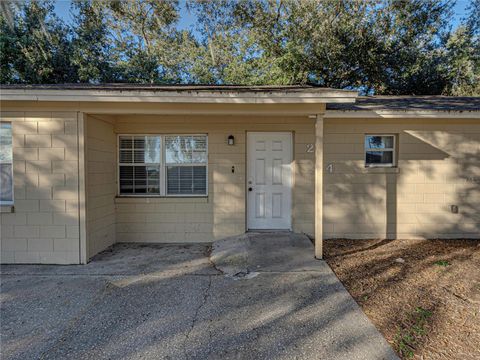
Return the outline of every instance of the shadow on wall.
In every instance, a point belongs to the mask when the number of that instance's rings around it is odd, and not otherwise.
[[[4,254],[8,254],[6,263],[16,262],[20,263],[45,262],[78,263],[78,211],[79,207],[78,184],[78,160],[77,125],[76,118],[65,114],[45,112],[29,117],[28,121],[18,120],[12,121],[12,127],[15,207],[13,213],[2,213],[2,245],[8,245],[1,249]]]
[[[326,238],[476,238],[480,236],[480,132],[463,133],[447,131],[404,130],[399,135],[398,169],[390,168],[365,168],[363,156],[363,134],[355,134],[359,144],[354,144],[353,152],[342,154],[327,153],[326,157],[333,160],[333,173],[326,172],[324,179],[324,228]],[[453,213],[450,205],[458,205],[458,213]]]
[[[415,136],[431,146],[442,150],[448,154],[444,171],[431,172],[426,174],[426,183],[437,181],[439,173],[446,178],[439,178],[445,186],[443,193],[443,211],[435,214],[425,228],[418,231],[421,236],[429,238],[429,233],[436,233],[437,237],[460,238],[464,237],[473,238],[480,238],[480,131],[469,133],[454,133],[443,131],[417,131],[411,136]],[[452,211],[451,205],[458,206],[458,214]],[[442,187],[442,184],[436,186]]]

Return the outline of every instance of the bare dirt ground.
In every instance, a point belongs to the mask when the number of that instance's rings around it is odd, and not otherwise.
[[[480,241],[476,240],[327,240],[325,246],[325,259],[350,293],[379,330],[403,359],[480,359]]]

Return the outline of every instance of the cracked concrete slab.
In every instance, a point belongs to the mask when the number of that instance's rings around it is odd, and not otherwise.
[[[235,281],[218,270],[208,257],[209,247],[202,245],[139,246],[135,245],[117,245],[99,256],[91,263],[83,267],[45,266],[3,266],[1,293],[1,359],[66,359],[260,359],[397,359],[391,348],[376,330],[324,262],[307,259],[312,254],[312,245],[300,236],[292,234],[264,237],[250,234],[247,249],[247,265],[238,262],[235,266],[258,269],[258,276],[244,281]],[[276,245],[296,248],[272,251],[262,259],[261,254],[250,254],[251,249],[255,252],[269,250],[268,241],[277,241]],[[300,261],[302,250],[305,262]]]
[[[185,275],[168,279],[146,279],[125,287],[117,287],[113,285],[94,306],[90,307],[81,319],[72,327],[49,349],[44,354],[43,359],[127,359],[184,358],[185,348],[189,346],[188,335],[195,323],[196,311],[201,307],[205,290],[208,286],[211,276],[198,276]]]
[[[211,259],[216,268],[229,275],[234,275],[238,273],[263,272],[291,272],[314,271],[322,271],[322,266],[314,257],[312,241],[305,235],[287,232],[253,232],[231,237],[214,242],[212,246]]]
[[[215,277],[212,283],[209,300],[199,312],[195,328],[189,335],[190,345],[187,352],[189,359],[346,359],[358,360],[373,359],[396,359],[396,355],[341,285],[329,276],[320,275],[314,272],[294,273],[262,273],[257,277],[248,281],[233,281],[224,277]]]

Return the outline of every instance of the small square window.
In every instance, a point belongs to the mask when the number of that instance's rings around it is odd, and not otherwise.
[[[395,145],[396,139],[395,135],[365,135],[365,167],[391,167],[395,166]]]

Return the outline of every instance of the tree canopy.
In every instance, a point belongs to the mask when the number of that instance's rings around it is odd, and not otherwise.
[[[73,0],[70,7],[75,21],[67,24],[56,15],[53,0],[32,0],[23,2],[6,1],[0,2],[0,82],[4,84],[15,83],[31,84],[128,82],[133,83],[200,83],[257,85],[266,84],[311,84],[344,89],[356,89],[369,94],[415,94],[480,95],[480,0],[472,0],[467,17],[453,30],[449,24],[453,3],[448,0],[229,0],[188,0],[184,7],[178,1],[130,0],[105,1],[95,0]],[[190,12],[197,20],[195,28],[186,30],[179,26],[182,10]]]

